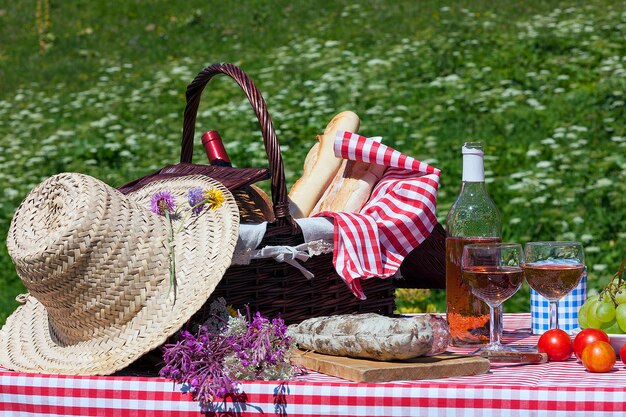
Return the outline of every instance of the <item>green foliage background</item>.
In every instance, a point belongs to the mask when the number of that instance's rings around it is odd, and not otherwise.
[[[0,324],[15,307],[14,296],[23,291],[3,242],[18,204],[35,185],[56,172],[75,171],[93,175],[115,186],[178,160],[185,87],[202,68],[214,62],[233,62],[243,67],[264,94],[280,139],[289,187],[299,175],[305,154],[333,115],[349,108],[362,117],[362,135],[382,135],[386,144],[443,169],[437,212],[442,223],[460,187],[461,164],[460,147],[467,138],[485,142],[488,189],[503,214],[505,241],[576,239],[585,243],[590,289],[603,287],[626,254],[626,132],[624,98],[626,82],[626,11],[623,3],[606,0],[526,2],[510,1],[372,1],[359,5],[344,1],[265,1],[224,2],[192,0],[182,2],[125,0],[60,2],[50,1],[49,27],[38,34],[34,2],[0,2],[0,236]],[[233,161],[240,166],[265,166],[265,158],[255,118],[241,91],[223,76],[207,86],[198,117],[197,130],[219,129]],[[399,296],[401,310],[445,310],[445,294],[437,291],[404,291]],[[528,310],[528,288],[524,288],[504,306],[507,311]],[[205,161],[198,141],[195,160]]]

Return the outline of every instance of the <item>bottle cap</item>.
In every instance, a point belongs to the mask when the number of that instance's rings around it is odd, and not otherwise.
[[[482,144],[481,142],[465,142],[462,148],[462,154],[465,155],[478,155],[483,156],[484,154]]]
[[[213,130],[205,132],[202,136],[202,144],[205,145],[209,142],[218,139],[222,140],[221,139],[221,137],[218,132],[219,131]]]
[[[484,154],[482,144],[481,142],[465,142],[462,148],[463,162],[463,171],[462,182],[484,182],[484,165],[483,160]]]

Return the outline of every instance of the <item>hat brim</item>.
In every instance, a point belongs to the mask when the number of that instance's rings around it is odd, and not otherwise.
[[[172,288],[169,275],[153,280],[142,281],[135,293],[135,299],[129,301],[138,312],[132,319],[119,327],[112,328],[104,335],[69,345],[62,345],[56,340],[44,306],[32,296],[9,317],[0,332],[0,364],[8,369],[40,373],[78,374],[87,375],[108,375],[126,367],[145,353],[163,344],[167,338],[179,330],[206,301],[219,283],[230,264],[238,236],[239,212],[233,196],[221,183],[203,176],[189,176],[156,181],[127,196],[149,210],[151,197],[158,191],[168,191],[180,201],[185,201],[188,190],[198,187],[205,189],[215,187],[222,191],[226,201],[216,210],[205,210],[201,216],[188,217],[181,232],[175,234],[176,285]],[[163,259],[164,271],[168,270],[169,259]],[[145,291],[143,285],[155,287]]]

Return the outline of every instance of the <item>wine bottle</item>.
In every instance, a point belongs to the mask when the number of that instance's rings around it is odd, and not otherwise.
[[[262,189],[253,184],[239,187],[231,191],[239,208],[241,223],[260,223],[266,221],[273,221],[274,217],[272,200]],[[210,165],[229,167],[233,167],[225,149],[220,135],[215,129],[202,134],[202,143],[208,157]]]
[[[466,142],[462,148],[463,162],[463,172],[461,192],[452,206],[446,218],[446,290],[447,318],[452,338],[452,344],[458,347],[489,343],[489,308],[485,303],[473,295],[469,286],[462,278],[461,269],[461,259],[463,248],[467,243],[490,242],[501,242],[502,227],[500,214],[494,202],[487,192],[484,177],[484,156],[482,144],[478,142]]]
[[[224,166],[232,166],[231,162],[225,149],[220,134],[215,130],[205,132],[202,136],[202,143],[208,158],[211,165]]]

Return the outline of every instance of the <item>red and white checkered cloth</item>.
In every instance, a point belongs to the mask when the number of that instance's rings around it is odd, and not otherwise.
[[[333,212],[322,212],[317,215],[334,218],[334,255],[333,262],[338,274],[342,277],[354,294],[361,299],[366,299],[359,280],[374,277],[387,278],[396,273],[405,257],[428,237],[437,223],[436,214],[436,200],[439,182],[440,170],[401,153],[374,140],[349,132],[337,132],[334,148],[335,155],[345,159],[388,166],[384,175],[374,188],[369,200],[359,213]]]
[[[431,380],[378,383],[357,383],[313,372],[289,381],[243,381],[241,389],[245,394],[218,404],[216,412],[203,414],[198,403],[194,402],[181,385],[159,378],[120,376],[88,376],[42,375],[7,371],[0,368],[0,417],[44,417],[77,416],[134,417],[142,416],[164,417],[220,415],[312,417],[321,416],[437,416],[470,417],[492,416],[603,417],[626,415],[626,368],[620,359],[610,373],[589,373],[575,358],[563,362],[551,362],[539,365],[493,364],[490,372],[482,375]],[[526,346],[536,345],[538,337],[530,334],[530,314],[505,314],[503,342]]]

